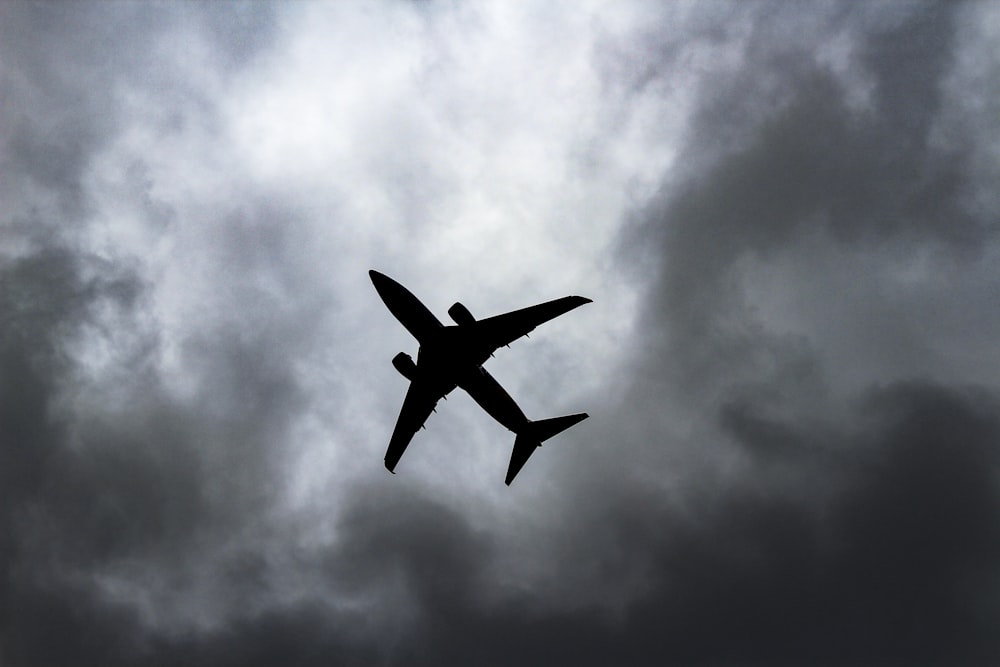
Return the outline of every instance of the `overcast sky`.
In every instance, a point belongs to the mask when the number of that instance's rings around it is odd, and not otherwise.
[[[0,660],[4,665],[546,664],[609,665],[990,664],[1000,657],[1000,2],[496,2],[178,3],[3,3],[0,7]],[[457,300],[479,318],[574,293],[594,299],[490,359],[487,367],[533,419],[587,410],[592,417],[539,449],[510,488],[502,484],[514,437],[459,391],[439,406],[390,476],[382,463],[406,384],[389,359],[417,345],[379,301],[366,272],[373,267],[404,283],[440,317]]]

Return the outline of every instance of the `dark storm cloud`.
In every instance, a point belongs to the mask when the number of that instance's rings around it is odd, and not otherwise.
[[[954,389],[922,380],[869,390],[860,411],[836,407],[845,387],[831,386],[830,364],[849,367],[859,362],[830,355],[822,339],[773,330],[756,305],[769,296],[753,292],[745,272],[766,271],[769,262],[800,255],[789,279],[821,283],[831,263],[809,265],[810,243],[818,239],[834,257],[858,253],[883,254],[887,263],[901,252],[965,258],[972,267],[994,240],[996,218],[974,207],[974,135],[954,136],[943,144],[933,137],[943,106],[944,78],[955,61],[957,5],[892,6],[903,12],[871,27],[847,13],[836,18],[855,27],[857,70],[838,75],[803,49],[785,50],[774,42],[772,28],[787,22],[791,9],[768,5],[750,31],[744,64],[724,80],[707,83],[677,175],[626,234],[624,261],[655,252],[638,266],[657,266],[659,274],[648,283],[632,397],[658,396],[667,414],[678,402],[686,419],[698,413],[721,429],[690,444],[725,460],[729,442],[750,461],[744,480],[721,490],[707,483],[695,510],[664,544],[635,549],[652,550],[669,585],[632,609],[637,626],[652,618],[673,636],[665,653],[693,663],[784,663],[973,664],[997,653],[989,632],[1000,610],[978,591],[996,588],[998,409],[993,390]],[[834,327],[864,327],[866,314],[882,307],[889,274],[853,275],[868,287]],[[849,89],[860,72],[871,84],[866,104],[851,103]],[[884,333],[872,327],[861,346],[911,345],[906,339],[879,339]],[[932,313],[935,305],[928,296],[920,305]]]
[[[150,593],[209,571],[222,558],[224,572],[239,572],[247,550],[232,546],[235,556],[218,555],[257,529],[260,514],[272,505],[282,467],[270,464],[282,451],[275,447],[302,403],[289,359],[297,338],[279,325],[288,313],[268,305],[254,279],[271,280],[269,296],[289,288],[292,272],[266,271],[277,262],[291,264],[280,232],[261,238],[256,216],[282,213],[258,197],[219,224],[229,267],[228,294],[234,302],[263,307],[272,317],[215,318],[207,312],[202,336],[188,341],[181,354],[202,371],[186,377],[194,395],[176,396],[161,375],[162,344],[140,260],[116,254],[100,256],[85,248],[98,211],[85,185],[95,157],[120,135],[128,120],[127,91],[154,92],[173,101],[154,122],[164,131],[206,112],[206,104],[176,72],[158,66],[151,44],[181,26],[228,24],[219,51],[227,68],[242,63],[264,44],[270,7],[229,6],[253,19],[244,28],[227,22],[220,7],[193,4],[180,14],[155,5],[17,5],[5,6],[2,47],[4,251],[0,263],[0,661],[6,664],[134,664],[150,657],[145,626],[134,603],[120,602],[106,589],[108,578],[139,578]],[[170,207],[151,199],[148,172],[139,162],[125,180],[143,202],[133,223],[160,230],[172,215]],[[252,576],[218,584],[252,596],[256,590]]]
[[[560,451],[566,462],[551,483],[554,505],[530,504],[513,536],[465,504],[398,478],[352,481],[340,506],[323,509],[335,538],[319,547],[298,544],[297,526],[271,520],[295,423],[313,401],[299,374],[329,303],[314,286],[324,271],[307,263],[295,205],[258,193],[212,213],[208,313],[179,348],[187,391],[174,391],[157,360],[163,351],[142,272],[129,261],[98,258],[75,242],[72,227],[90,223],[82,182],[91,159],[116,133],[121,111],[114,100],[88,92],[144,78],[145,48],[163,7],[72,11],[17,6],[19,30],[4,28],[4,86],[30,95],[2,96],[16,132],[4,134],[5,187],[19,203],[3,224],[24,246],[0,263],[0,660],[5,664],[553,664],[981,664],[995,661],[1000,530],[1000,401],[996,389],[898,373],[871,387],[838,386],[831,368],[858,363],[830,352],[821,337],[773,329],[746,274],[788,257],[792,279],[824,282],[807,254],[810,238],[831,256],[918,252],[975,260],[994,242],[994,221],[972,204],[984,166],[970,158],[980,121],[959,122],[945,143],[934,138],[945,108],[944,81],[954,65],[961,8],[954,5],[812,6],[763,4],[703,19],[712,45],[748,34],[741,65],[702,85],[682,156],[655,199],[636,213],[618,255],[643,285],[635,347],[620,401],[605,392],[593,398],[593,428]],[[274,33],[274,16],[247,4],[235,20],[215,5],[194,5],[185,19],[215,34],[222,69],[250,62]],[[88,377],[84,342],[113,321],[115,348],[101,378]],[[851,68],[835,72],[805,46],[837,33],[851,36]],[[844,306],[841,326],[864,328],[867,305],[883,306],[885,274],[864,275],[868,302]],[[669,48],[638,68],[645,84],[670,76]],[[504,570],[512,554],[533,563],[522,577]],[[111,57],[99,46],[112,38],[136,59]],[[171,217],[152,204],[141,208],[156,225]],[[168,99],[184,98],[184,85],[170,80]],[[163,128],[192,118],[165,112]],[[133,186],[148,195],[139,165]],[[671,431],[674,420],[690,426],[690,435]],[[58,204],[38,207],[31,192]],[[195,105],[211,117],[207,96]],[[780,37],[795,27],[791,47]]]
[[[171,396],[156,372],[157,337],[141,327],[145,286],[126,269],[51,242],[4,266],[0,274],[0,303],[5,319],[0,344],[0,469],[3,645],[0,654],[9,664],[125,664],[142,656],[145,633],[133,608],[110,601],[99,585],[101,575],[136,567],[151,591],[173,578],[185,580],[217,565],[229,578],[218,585],[233,596],[254,596],[261,587],[253,568],[253,547],[244,546],[243,533],[255,531],[260,516],[273,504],[283,435],[300,404],[300,393],[288,370],[290,363],[267,329],[243,336],[235,327],[191,345],[203,368],[193,400]],[[114,363],[122,367],[100,382],[90,381],[73,351],[82,331],[102,326],[109,310],[117,312],[115,339],[129,343]]]
[[[94,629],[106,637],[99,621],[95,628],[82,629],[81,620],[104,617],[111,610],[93,609],[88,593],[73,590],[71,568],[126,554],[151,539],[163,523],[155,498],[170,503],[190,501],[165,498],[168,491],[154,461],[129,461],[129,450],[99,447],[95,458],[84,459],[72,444],[71,426],[58,417],[57,398],[72,366],[63,351],[64,340],[104,301],[128,309],[140,290],[134,279],[99,265],[93,278],[82,278],[84,259],[53,246],[3,267],[0,294],[5,321],[0,344],[2,410],[0,414],[2,497],[0,512],[3,575],[2,594],[3,658],[15,665],[45,661],[38,651],[57,651],[49,631],[59,632],[62,646],[74,646],[90,658]]]
[[[266,664],[277,658],[297,664],[386,662],[390,664],[490,663],[660,664],[664,661],[683,664],[977,664],[992,659],[1000,648],[992,629],[998,611],[994,586],[982,586],[1000,556],[1000,508],[996,478],[999,466],[1000,404],[996,395],[981,389],[951,389],[912,381],[868,392],[852,410],[852,426],[801,435],[805,439],[846,444],[839,466],[826,468],[839,487],[819,509],[773,488],[768,493],[737,487],[723,497],[702,498],[698,517],[679,512],[664,500],[638,508],[627,502],[610,503],[604,519],[589,526],[615,538],[618,549],[649,562],[658,575],[621,615],[585,606],[550,607],[531,590],[516,586],[497,595],[489,580],[498,544],[457,512],[408,489],[382,484],[358,490],[353,508],[342,517],[344,547],[328,554],[321,566],[331,580],[350,582],[346,593],[379,591],[390,608],[355,614],[318,599],[241,618],[216,633],[156,640],[154,655],[194,665]]]
[[[707,347],[728,365],[732,355],[748,353],[746,349],[720,350],[720,344],[738,345],[738,338],[717,330],[748,324],[749,318],[736,313],[736,322],[720,322],[740,306],[740,281],[733,268],[742,257],[768,260],[811,233],[821,232],[842,243],[940,243],[973,253],[995,228],[995,218],[973,216],[969,188],[972,166],[967,148],[975,137],[936,147],[930,135],[941,104],[942,77],[953,58],[953,5],[936,5],[915,11],[894,28],[865,35],[859,61],[874,80],[870,105],[860,109],[849,106],[844,82],[804,52],[783,52],[772,45],[766,21],[752,31],[745,65],[717,88],[709,84],[703,111],[698,114],[687,151],[694,165],[704,164],[705,146],[712,159],[707,167],[686,173],[679,184],[671,184],[642,220],[635,243],[663,250],[662,276],[649,300],[653,318],[665,318],[669,326],[650,323],[650,330],[668,329],[688,353]],[[780,100],[775,109],[760,113],[761,95]],[[718,147],[719,137],[735,136],[730,151]],[[649,245],[650,237],[661,239],[659,245]]]

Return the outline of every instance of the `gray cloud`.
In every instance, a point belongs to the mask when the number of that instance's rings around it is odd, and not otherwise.
[[[824,469],[838,478],[840,488],[819,512],[789,496],[740,488],[703,504],[699,518],[679,515],[666,503],[645,506],[640,519],[633,504],[612,504],[605,521],[591,526],[615,537],[620,550],[651,562],[660,575],[620,618],[588,607],[546,611],[530,590],[492,600],[482,595],[492,587],[487,578],[496,544],[452,510],[418,495],[381,485],[357,494],[355,507],[343,516],[345,548],[325,559],[325,575],[336,581],[349,580],[355,591],[398,589],[385,596],[395,607],[385,613],[406,621],[388,626],[314,600],[245,617],[214,633],[154,640],[131,653],[111,644],[129,658],[149,649],[165,661],[182,660],[187,664],[264,664],[278,657],[299,664],[318,664],[333,658],[351,663],[378,660],[423,664],[440,660],[543,663],[559,659],[599,665],[615,659],[628,664],[649,664],[665,657],[686,663],[787,664],[819,659],[840,665],[872,660],[885,664],[972,664],[996,654],[991,618],[997,611],[990,590],[979,587],[981,573],[991,571],[1000,548],[995,477],[1000,416],[996,397],[980,390],[953,390],[910,382],[870,393],[857,408],[868,429],[805,438],[848,438],[860,446],[837,467]]]
[[[453,484],[420,475],[427,461],[412,447],[409,470],[389,479],[378,466],[389,426],[368,360],[396,344],[363,277],[345,279],[341,266],[427,265],[430,285],[444,256],[467,254],[472,243],[428,250],[414,241],[433,225],[371,229],[379,188],[398,198],[399,175],[372,184],[350,179],[380,173],[370,165],[339,164],[333,197],[247,167],[226,99],[278,70],[295,75],[301,61],[275,68],[304,12],[257,4],[59,9],[45,5],[8,8],[2,45],[5,133],[0,300],[0,660],[6,664],[552,664],[982,664],[996,659],[1000,404],[993,372],[996,217],[990,208],[996,165],[985,157],[996,94],[980,85],[997,66],[974,38],[980,5],[739,4],[697,9],[594,31],[591,55],[608,128],[595,129],[585,171],[596,169],[637,107],[668,106],[682,90],[692,110],[656,194],[623,217],[613,266],[636,286],[636,318],[621,366],[595,365],[607,379],[595,395],[573,395],[592,414],[587,430],[541,450],[519,485],[497,499],[471,488],[465,454],[486,448],[442,415],[424,450],[455,460]],[[426,56],[435,86],[411,125],[375,109],[365,119],[389,117],[390,135],[409,164],[427,164],[432,188],[410,169],[405,175],[408,210],[443,214],[456,161],[437,162],[419,118],[440,99],[462,100],[454,43],[447,59]],[[433,3],[413,15],[394,7],[393,30],[442,38],[466,22],[514,41],[529,17],[490,9],[457,18]],[[172,170],[151,154],[114,163],[131,129],[179,162]],[[561,364],[539,361],[539,386],[559,388]],[[209,67],[204,79],[184,78],[191,58]],[[489,190],[488,164],[463,156],[484,173],[476,188]],[[385,249],[406,244],[405,262]],[[581,334],[581,357],[597,354]],[[489,119],[505,113],[489,99]]]

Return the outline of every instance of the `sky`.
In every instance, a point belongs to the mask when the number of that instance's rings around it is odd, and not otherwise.
[[[508,2],[385,2],[0,3],[0,665],[801,665],[983,665],[1000,660],[1000,217],[1000,2]],[[389,360],[418,346],[381,303],[366,274],[372,267],[402,282],[441,318],[456,300],[480,318],[575,293],[594,300],[497,353],[486,365],[532,419],[586,411],[591,418],[545,444],[508,489],[503,481],[514,437],[458,391],[440,405],[390,476],[382,457],[407,385]]]

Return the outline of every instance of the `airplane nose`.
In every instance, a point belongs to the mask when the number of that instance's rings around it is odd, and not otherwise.
[[[384,300],[387,294],[393,293],[396,284],[394,280],[383,274],[375,270],[370,270],[369,275],[376,290]]]

